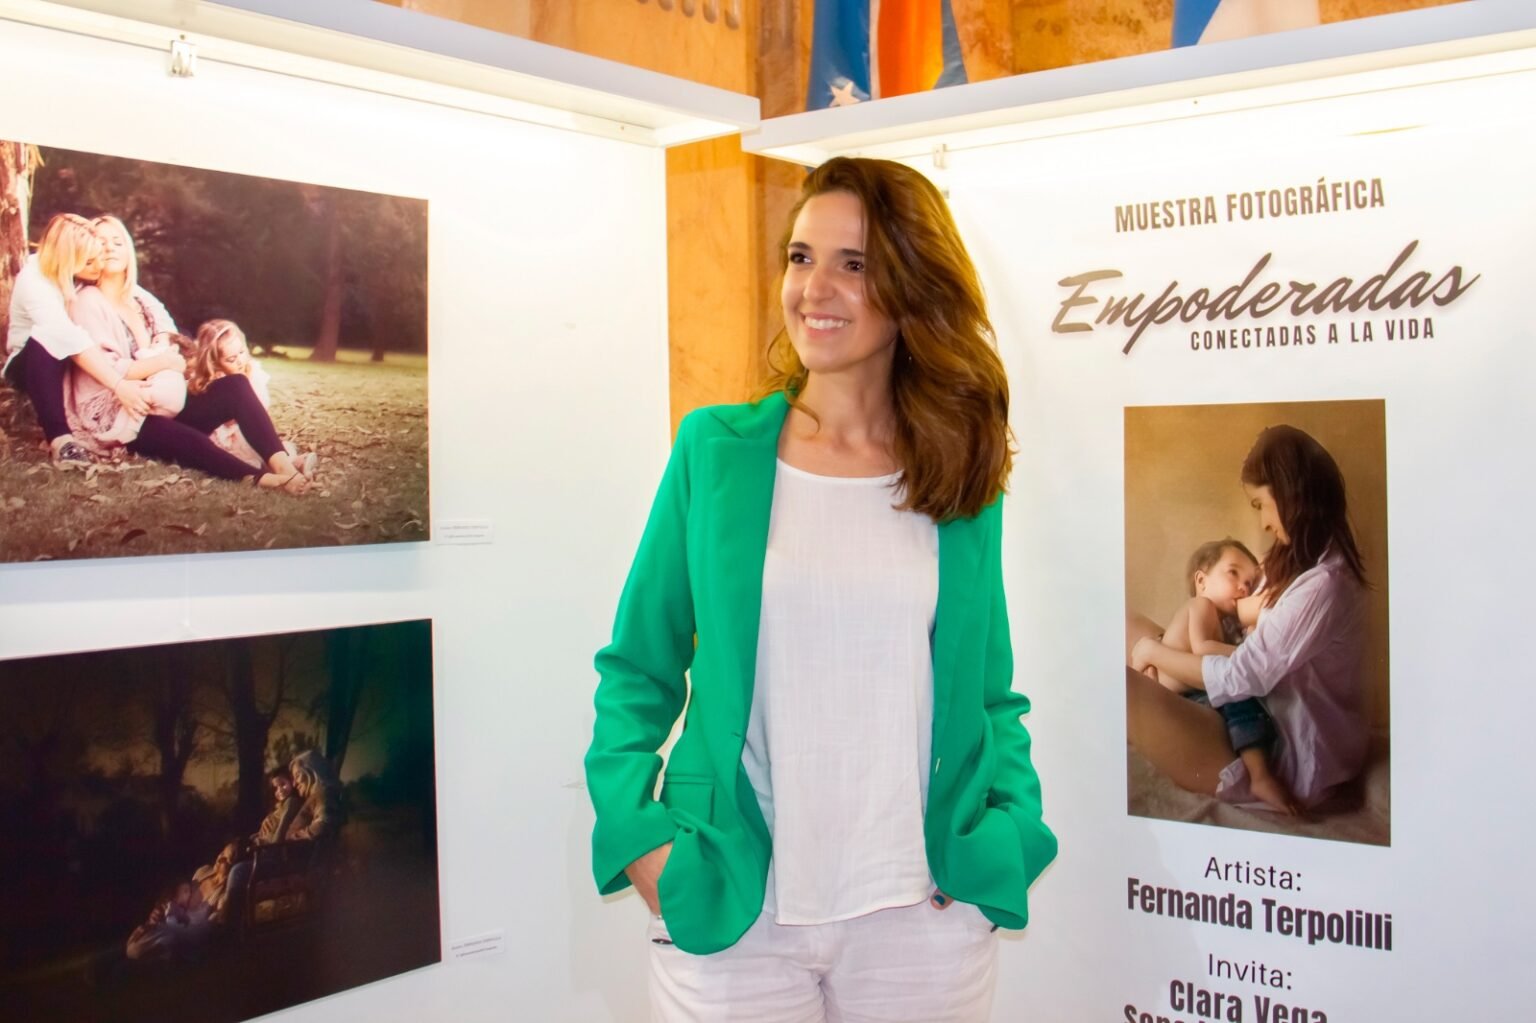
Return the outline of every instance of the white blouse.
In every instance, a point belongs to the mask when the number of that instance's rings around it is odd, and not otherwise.
[[[34,340],[54,358],[62,361],[99,346],[93,336],[70,318],[68,304],[53,283],[42,274],[37,255],[31,254],[15,278],[10,302],[4,362],[7,367],[29,340]],[[143,304],[151,320],[148,330],[151,335],[179,332],[177,326],[162,303],[141,286],[135,286],[132,296]]]
[[[774,840],[765,907],[782,924],[822,924],[923,901],[932,891],[923,837],[933,706],[931,638],[939,590],[937,526],[925,514],[895,510],[897,477],[841,478],[815,475],[778,462],[764,569],[755,684],[742,761]]]
[[[1273,768],[1303,805],[1313,805],[1326,798],[1334,787],[1357,776],[1365,762],[1369,741],[1361,670],[1366,642],[1364,593],[1341,556],[1329,552],[1316,566],[1299,574],[1273,606],[1264,610],[1250,636],[1230,656],[1208,655],[1202,659],[1202,677],[1212,705],[1219,706],[1249,697],[1262,697],[1282,740]],[[1223,770],[1217,797],[1240,804],[1253,801],[1240,758]]]
[[[64,360],[97,346],[90,334],[70,320],[65,298],[40,270],[37,254],[28,257],[15,279],[10,302],[6,345],[7,361],[21,350],[29,339],[35,340],[55,359]]]

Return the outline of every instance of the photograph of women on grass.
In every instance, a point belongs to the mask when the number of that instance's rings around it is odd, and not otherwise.
[[[435,795],[431,622],[406,622],[0,661],[0,1015],[9,1023],[229,1023],[273,1012],[441,960]]]
[[[0,319],[5,339],[0,387],[0,562],[423,541],[429,536],[427,389],[427,205],[425,201],[0,140]]]
[[[1127,408],[1125,414],[1128,808],[1133,815],[1380,845],[1390,844],[1387,518],[1384,402],[1352,401]]]

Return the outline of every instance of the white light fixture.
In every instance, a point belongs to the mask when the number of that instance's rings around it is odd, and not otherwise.
[[[165,51],[168,33],[191,48],[192,62],[172,54],[173,68],[211,62],[236,65],[584,133],[661,147],[736,133],[757,123],[760,106],[755,98],[369,0],[232,0],[222,3],[181,0],[0,0],[0,41],[8,20]]]
[[[1536,4],[1528,0],[1480,0],[1202,46],[1181,48],[1003,78],[861,104],[770,119],[742,139],[745,151],[812,166],[836,155],[859,155],[916,162],[942,144],[952,151],[1122,127],[1177,121],[1248,109],[1270,108],[1494,74],[1518,73],[1536,67]],[[1397,125],[1361,123],[1350,129],[1357,132],[1390,130]]]

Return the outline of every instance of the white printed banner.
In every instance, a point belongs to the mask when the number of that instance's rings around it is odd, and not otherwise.
[[[997,1017],[1152,1023],[1322,1023],[1524,1017],[1530,1011],[1510,972],[1535,906],[1523,876],[1535,783],[1521,756],[1535,703],[1519,638],[1527,634],[1533,394],[1531,254],[1536,236],[1536,154],[1528,127],[1536,74],[1516,73],[953,152],[943,181],[981,271],[1010,376],[1019,452],[1007,515],[1008,579],[1019,687],[1035,700],[1029,723],[1061,858],[1037,886],[1029,938],[1005,954]],[[1343,483],[1356,563],[1346,570],[1353,604],[1323,599],[1224,638],[1255,644],[1244,656],[1279,735],[1222,772],[1216,799],[1199,732],[1216,716],[1130,669],[1136,635],[1163,633],[1166,645],[1202,643],[1201,613],[1225,625],[1263,574],[1284,576],[1256,489],[1242,485],[1244,462],[1269,427],[1326,451]],[[1324,518],[1315,475],[1292,483],[1281,529],[1304,532]],[[1263,807],[1288,795],[1306,807],[1296,818]],[[1217,555],[1198,568],[1202,545],[1215,541]]]

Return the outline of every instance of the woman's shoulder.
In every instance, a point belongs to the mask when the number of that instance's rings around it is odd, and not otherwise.
[[[133,291],[134,298],[160,308],[164,308],[163,304],[154,294],[150,292],[141,285],[135,284]]]
[[[782,393],[775,393],[751,402],[702,406],[686,414],[679,425],[678,442],[721,436],[734,436],[749,437],[772,430],[776,437],[788,405]]]
[[[1298,574],[1279,599],[1291,604],[1301,605],[1317,602],[1332,604],[1363,595],[1363,588],[1350,569],[1342,556],[1329,550],[1314,565]]]
[[[1358,587],[1358,583],[1344,556],[1339,552],[1331,548],[1324,552],[1315,565],[1301,573],[1297,578],[1298,583],[1305,579],[1312,580],[1314,585],[1348,585]]]
[[[71,309],[80,309],[111,308],[111,301],[97,285],[89,284],[78,289],[71,300]]]

